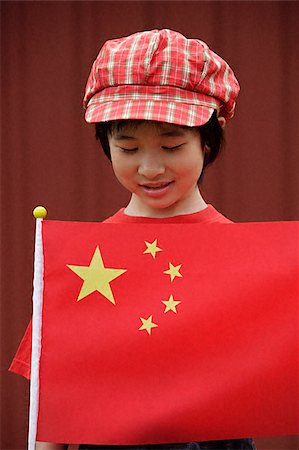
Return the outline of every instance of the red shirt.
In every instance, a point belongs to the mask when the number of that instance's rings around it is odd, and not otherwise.
[[[195,213],[162,218],[155,218],[143,217],[129,216],[124,213],[124,208],[121,209],[115,214],[103,221],[107,223],[179,223],[225,223],[231,223],[231,221],[217,211],[212,205],[208,205],[205,209]],[[32,326],[30,322],[20,344],[9,370],[30,379],[31,359]]]

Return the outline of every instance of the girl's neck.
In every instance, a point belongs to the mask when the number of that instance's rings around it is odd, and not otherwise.
[[[156,218],[162,218],[180,215],[190,214],[198,212],[206,208],[207,205],[202,196],[197,186],[191,196],[189,195],[186,199],[182,199],[181,201],[171,205],[165,208],[155,208],[141,201],[139,197],[134,194],[132,194],[130,201],[126,208],[125,207],[124,213],[129,216],[149,217]]]

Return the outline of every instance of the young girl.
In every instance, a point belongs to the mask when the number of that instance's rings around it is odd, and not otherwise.
[[[205,167],[217,158],[223,139],[223,129],[227,121],[233,117],[239,86],[232,70],[225,61],[209,49],[205,43],[196,39],[188,39],[179,33],[168,29],[138,32],[130,36],[109,41],[105,43],[94,63],[87,84],[84,101],[87,122],[96,124],[96,134],[107,157],[111,160],[114,172],[118,180],[132,195],[127,206],[105,221],[111,223],[203,223],[215,222],[225,223],[230,221],[205,202],[200,192],[199,186]],[[136,449],[202,449],[253,450],[255,446],[252,439],[232,439],[232,440],[137,446],[94,446],[81,444],[79,449]],[[23,341],[12,365],[11,369],[28,377],[30,346],[30,331]],[[57,450],[66,447],[59,444],[37,443],[37,449]]]

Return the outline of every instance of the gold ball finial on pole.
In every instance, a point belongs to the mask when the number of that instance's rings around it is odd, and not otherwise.
[[[47,211],[45,207],[41,206],[36,206],[33,211],[33,215],[36,219],[41,218],[43,219],[46,218],[47,214]]]

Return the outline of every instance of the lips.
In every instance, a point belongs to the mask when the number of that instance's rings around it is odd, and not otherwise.
[[[148,196],[154,198],[159,198],[167,194],[171,188],[173,181],[164,181],[162,182],[158,182],[152,183],[154,182],[144,184],[140,184],[140,187],[143,192],[144,193]]]
[[[143,188],[152,189],[162,189],[169,185],[173,181],[164,181],[166,182],[149,183],[139,185]]]

